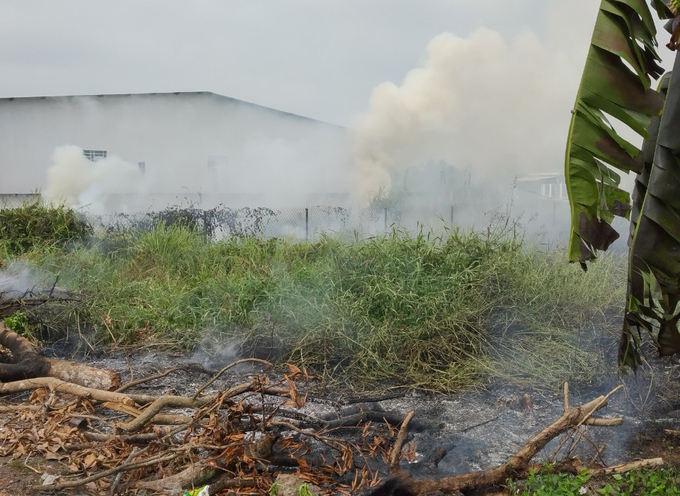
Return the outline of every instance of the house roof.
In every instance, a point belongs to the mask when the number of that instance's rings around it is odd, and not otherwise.
[[[179,97],[194,96],[209,96],[241,104],[256,107],[268,111],[274,112],[296,118],[311,121],[322,124],[335,127],[339,129],[344,129],[344,127],[339,125],[284,111],[242,100],[207,91],[197,91],[195,92],[170,92],[136,93],[106,94],[72,95],[38,96],[6,97],[0,97],[0,102],[22,101],[31,100],[73,99],[84,98],[99,98],[103,99],[112,98],[139,97],[154,97],[159,96],[170,97],[175,96]]]
[[[516,180],[519,182],[538,182],[543,181],[563,178],[563,173],[559,172],[543,172],[541,173],[533,173],[526,176],[521,177]]]

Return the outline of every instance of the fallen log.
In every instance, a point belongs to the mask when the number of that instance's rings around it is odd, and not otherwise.
[[[78,362],[53,359],[41,356],[30,341],[13,331],[0,321],[0,344],[11,351],[11,363],[0,363],[0,381],[7,382],[39,377],[53,377],[68,382],[91,388],[107,390],[116,389],[120,384],[120,376],[115,372],[92,367]]]

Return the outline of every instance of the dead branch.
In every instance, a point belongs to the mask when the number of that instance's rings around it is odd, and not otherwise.
[[[391,412],[366,410],[360,413],[350,415],[333,420],[329,420],[324,427],[327,431],[349,427],[354,427],[368,421],[386,423],[397,425],[402,422],[402,417],[395,413]],[[422,423],[411,422],[411,426],[412,430],[417,432],[425,429]]]
[[[4,405],[0,406],[0,413],[6,413],[26,411],[38,411],[42,409],[41,405],[22,404],[17,405]]]
[[[444,493],[464,492],[501,485],[509,478],[523,476],[527,473],[531,459],[553,439],[568,430],[577,428],[585,423],[591,417],[593,413],[606,405],[608,399],[617,389],[604,396],[599,397],[579,407],[570,407],[565,395],[565,410],[562,416],[551,425],[547,427],[525,444],[523,448],[507,462],[497,468],[450,477],[446,477],[438,480],[430,479],[417,480],[410,477],[401,478],[398,483],[404,494],[416,495],[423,494],[437,490]],[[376,489],[372,494],[387,494]]]
[[[244,359],[238,360],[228,365],[223,368],[209,380],[200,387],[196,391],[193,397],[195,399],[208,387],[214,383],[222,374],[231,368],[235,366],[243,363],[252,362],[256,362],[261,363],[271,368],[272,364],[268,361],[255,358]]]
[[[160,439],[163,435],[163,433],[142,433],[131,435],[112,435],[95,432],[84,432],[83,436],[87,439],[94,442],[101,442],[118,441],[126,443],[148,443],[148,442]]]
[[[138,385],[165,377],[174,372],[185,369],[182,367],[174,367],[169,369],[162,373],[160,373],[150,376],[131,381],[127,383],[115,390],[115,392],[121,393],[130,388]]]
[[[618,473],[624,473],[633,470],[638,470],[644,468],[649,468],[660,467],[664,465],[664,459],[659,457],[660,458],[647,459],[630,462],[610,467],[606,467],[586,469],[590,474],[599,476],[602,475],[608,475]]]
[[[196,463],[171,476],[156,480],[142,481],[134,484],[135,490],[144,489],[148,489],[160,493],[179,493],[181,489],[201,486],[207,482],[216,475],[216,470],[204,463]]]
[[[119,472],[116,476],[113,483],[112,483],[110,492],[111,496],[115,496],[116,489],[120,481],[123,472]],[[126,457],[125,463],[129,463],[138,455],[139,450],[136,446],[127,458]]]
[[[148,423],[164,408],[173,404],[171,396],[162,396],[152,403],[139,415],[128,422],[118,424],[118,427],[123,430],[130,433],[135,432],[143,428]]]
[[[148,404],[159,400],[159,396],[139,394],[126,394],[86,387],[66,382],[57,378],[49,377],[37,377],[33,378],[4,383],[0,383],[0,394],[15,393],[44,387],[61,393],[65,393],[104,402],[116,402],[132,406],[136,404]],[[183,408],[200,408],[213,402],[219,397],[218,393],[199,397],[195,400],[190,397],[167,395],[162,396],[164,407]],[[227,398],[256,389],[255,380],[232,387],[224,392]]]
[[[99,401],[111,401],[134,405],[135,402],[127,395],[73,384],[54,377],[38,377],[10,382],[0,383],[0,394],[5,394],[31,390],[44,387],[54,391],[92,399]]]
[[[47,303],[60,303],[78,301],[78,298],[68,291],[62,288],[52,287],[49,291],[44,288],[30,290],[20,295],[13,293],[18,296],[9,296],[7,292],[0,292],[0,319],[10,316],[17,312],[26,310],[26,309],[40,306]]]
[[[348,470],[355,470],[352,491],[375,485],[381,471],[389,470],[390,478],[370,494],[422,495],[437,491],[448,494],[491,488],[503,484],[507,478],[525,476],[535,455],[557,436],[571,430],[568,439],[578,443],[579,427],[587,425],[611,426],[620,424],[623,420],[594,418],[593,414],[605,406],[612,392],[577,407],[569,407],[569,386],[565,386],[563,415],[529,441],[503,465],[490,470],[437,479],[414,479],[400,471],[400,458],[410,430],[417,426],[412,410],[404,418],[392,412],[351,407],[340,413],[340,418],[316,418],[286,410],[266,401],[265,395],[286,396],[294,402],[296,386],[288,377],[288,387],[267,387],[268,382],[257,376],[222,392],[205,394],[205,390],[238,361],[224,368],[189,396],[123,393],[129,387],[163,377],[180,368],[128,383],[117,391],[86,387],[53,377],[30,378],[0,384],[0,394],[44,388],[51,392],[35,395],[27,405],[7,405],[4,411],[9,414],[20,412],[17,418],[60,424],[65,434],[57,444],[80,469],[91,471],[89,475],[55,484],[30,488],[36,491],[53,491],[85,485],[107,477],[112,485],[98,483],[101,490],[126,492],[143,489],[166,493],[178,492],[183,488],[208,483],[212,479],[211,494],[219,488],[266,487],[278,464],[295,467],[310,480],[333,487]],[[659,458],[602,469],[590,469],[590,473],[603,475],[664,463]],[[9,442],[25,443],[34,442],[33,446],[21,446],[24,453],[45,453],[50,441],[18,435]],[[132,417],[116,425],[126,435],[112,435],[112,417],[99,414],[105,407]],[[81,397],[62,410],[49,407],[62,393]],[[586,468],[578,459],[571,459],[556,465],[556,469],[580,472]],[[437,448],[420,466],[433,469],[447,452]],[[355,430],[347,440],[338,438],[331,431],[350,427]],[[400,425],[394,444],[390,445],[386,425]],[[33,352],[23,342],[17,341],[17,354]],[[333,450],[309,451],[316,442],[325,444]],[[154,427],[150,424],[177,425],[177,428]],[[189,409],[178,415],[166,409]],[[294,423],[287,420],[287,415],[298,418]],[[75,424],[71,418],[88,418]],[[385,492],[386,487],[398,492]],[[154,431],[140,433],[143,428]],[[10,453],[14,445],[7,444]]]
[[[117,467],[105,471],[99,472],[88,477],[51,485],[34,485],[29,488],[35,491],[53,491],[81,486],[118,473],[132,470],[156,464],[160,464],[174,459],[180,455],[180,451],[168,454],[152,457],[143,461],[132,463],[123,464]]]
[[[399,464],[401,456],[401,452],[408,435],[408,427],[415,414],[414,410],[410,410],[407,414],[402,423],[395,442],[389,456],[389,471],[392,472],[399,470]]]
[[[118,388],[115,392],[123,392],[128,389],[142,384],[166,377],[173,372],[182,371],[194,370],[204,374],[212,374],[214,373],[197,364],[187,364],[181,366],[173,367],[163,372],[131,381]]]
[[[272,425],[280,426],[285,428],[296,432],[304,436],[308,436],[313,438],[325,444],[335,450],[342,452],[342,448],[337,440],[320,434],[316,432],[309,430],[305,430],[298,427],[294,425],[289,422],[283,421],[272,421],[271,424]]]
[[[217,480],[210,485],[210,490],[217,494],[221,491],[227,489],[250,488],[257,488],[258,486],[257,481],[253,479],[236,479],[232,474],[224,473]]]

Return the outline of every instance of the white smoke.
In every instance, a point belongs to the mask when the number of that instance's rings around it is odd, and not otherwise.
[[[38,286],[39,280],[29,267],[22,263],[18,262],[12,262],[4,269],[0,269],[0,295],[4,295],[13,298],[20,297],[30,292]]]
[[[124,161],[117,157],[113,156],[94,162],[86,158],[83,153],[83,149],[76,146],[69,145],[56,148],[52,157],[53,162],[47,172],[47,185],[42,194],[45,201],[55,203],[63,203],[76,208],[87,208],[91,213],[102,214],[111,210],[111,204],[115,195],[135,193],[141,191],[143,178],[138,166]],[[118,209],[120,198],[116,196],[115,201]]]
[[[357,118],[354,126],[353,187],[358,200],[362,201],[381,188],[390,189],[392,175],[410,166],[418,166],[432,160],[443,160],[457,168],[470,170],[480,179],[506,179],[509,183],[514,176],[534,172],[560,170],[568,127],[579,74],[559,50],[550,49],[533,33],[524,32],[508,42],[496,31],[481,27],[465,38],[449,33],[440,34],[429,43],[426,60],[423,65],[409,72],[401,86],[386,82],[373,89],[367,113]]]

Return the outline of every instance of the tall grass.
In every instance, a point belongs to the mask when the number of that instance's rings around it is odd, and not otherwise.
[[[76,240],[81,240],[89,236],[92,232],[91,227],[72,210],[63,206],[45,206],[37,202],[13,208],[0,208],[0,256],[4,257],[22,254],[34,248],[61,248]]]
[[[512,229],[499,228],[480,233],[453,231],[445,237],[409,236],[396,230],[390,236],[352,242],[325,237],[316,242],[296,243],[282,239],[236,238],[215,242],[187,228],[161,226],[152,231],[132,233],[65,250],[32,249],[22,257],[42,267],[43,272],[85,296],[73,310],[71,322],[116,345],[145,345],[152,342],[168,347],[192,349],[207,335],[226,343],[238,343],[245,352],[259,352],[303,365],[316,373],[369,386],[386,381],[435,390],[450,390],[477,384],[496,376],[533,383],[552,384],[568,377],[586,380],[596,372],[597,352],[582,348],[583,341],[591,340],[594,318],[599,322],[608,309],[621,307],[624,280],[618,259],[606,258],[586,273],[565,263],[561,252],[543,252],[520,239]]]

